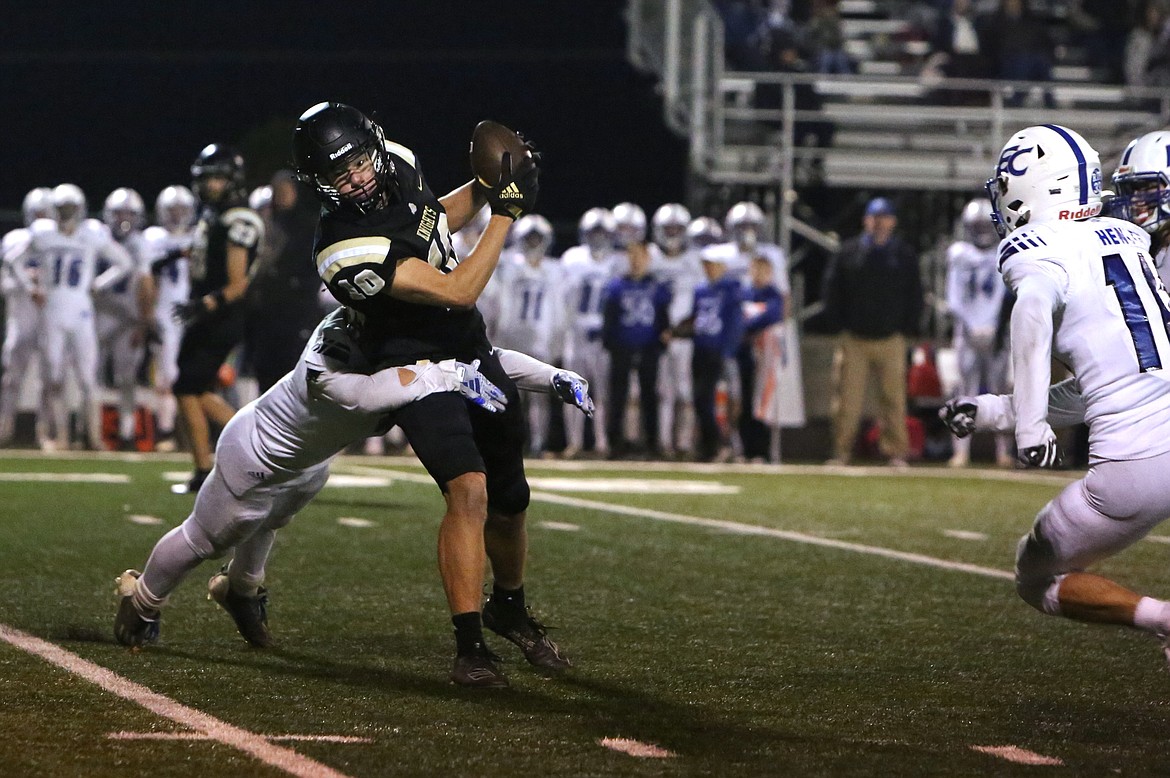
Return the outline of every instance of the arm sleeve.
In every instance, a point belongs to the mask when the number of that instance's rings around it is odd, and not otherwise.
[[[494,352],[506,374],[515,382],[518,388],[531,392],[552,393],[552,378],[560,369],[521,352],[495,347]]]
[[[112,264],[93,281],[92,288],[97,291],[102,291],[117,283],[126,277],[132,275],[135,269],[135,262],[133,258],[125,248],[112,240],[108,240],[99,250],[100,255]]]
[[[455,376],[453,359],[440,363],[386,368],[370,375],[332,370],[312,371],[308,384],[311,397],[334,404],[348,411],[372,413],[381,413],[397,409],[434,392],[455,390],[458,380]],[[403,386],[399,370],[412,372],[415,377]]]
[[[1047,419],[1048,391],[1051,381],[1051,354],[1053,330],[1053,313],[1061,304],[1061,293],[1058,283],[1050,274],[1037,270],[1024,273],[1016,286],[1017,299],[1011,315],[1011,353],[1015,379],[1012,404],[1016,418],[1015,432],[1018,447],[1025,448],[1042,444],[1051,434]]]
[[[1074,378],[1070,378],[1049,387],[1048,397],[1047,422],[1053,428],[1070,427],[1084,422],[1085,412],[1084,400]],[[986,394],[973,398],[977,407],[975,431],[1014,432],[1016,425],[1016,419],[1011,395],[998,395]]]

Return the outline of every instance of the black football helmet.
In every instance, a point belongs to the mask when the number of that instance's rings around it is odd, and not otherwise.
[[[193,188],[200,201],[207,202],[211,199],[206,187],[207,179],[214,177],[225,177],[230,183],[219,199],[242,194],[245,186],[245,165],[243,156],[237,150],[222,144],[211,143],[205,147],[191,166],[191,174],[193,182]]]
[[[320,102],[300,115],[294,131],[293,154],[298,179],[309,185],[328,210],[346,210],[360,214],[367,214],[398,200],[394,165],[385,148],[385,137],[382,128],[357,109],[337,102]],[[338,188],[347,184],[345,192]],[[363,181],[363,170],[368,176]]]

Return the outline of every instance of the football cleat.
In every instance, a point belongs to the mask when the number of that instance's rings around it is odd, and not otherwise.
[[[529,609],[500,605],[489,599],[483,608],[482,617],[485,626],[519,647],[527,661],[534,666],[549,670],[559,671],[572,667],[571,661],[561,654],[559,647],[547,636],[547,628],[532,615]]]
[[[119,644],[132,648],[137,648],[157,641],[160,633],[160,614],[155,612],[153,620],[143,617],[134,604],[133,597],[137,580],[142,575],[139,571],[130,569],[124,572],[116,580],[117,588],[116,593],[121,598],[114,622],[114,635]]]
[[[208,579],[208,599],[213,600],[222,606],[233,619],[241,636],[252,646],[258,648],[268,648],[274,643],[267,623],[267,590],[260,586],[256,597],[249,597],[238,594],[231,590],[229,580],[225,568]]]
[[[456,655],[450,677],[451,682],[457,685],[472,688],[506,688],[510,683],[495,664],[502,660],[482,643],[477,643],[474,652]]]

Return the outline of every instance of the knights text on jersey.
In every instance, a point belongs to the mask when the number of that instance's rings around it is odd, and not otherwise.
[[[362,313],[360,343],[374,364],[405,364],[424,359],[436,360],[463,355],[488,347],[484,322],[477,308],[451,309],[399,300],[389,295],[399,261],[425,261],[443,273],[451,272],[459,263],[451,244],[445,209],[426,184],[411,150],[387,141],[400,198],[396,203],[363,217],[334,212],[322,214],[314,254],[318,272],[335,300]]]
[[[247,250],[249,268],[254,259],[264,232],[263,221],[257,212],[244,206],[229,206],[222,211],[208,206],[201,215],[193,235],[188,267],[192,300],[222,289],[227,285],[227,249],[229,244],[242,246]]]

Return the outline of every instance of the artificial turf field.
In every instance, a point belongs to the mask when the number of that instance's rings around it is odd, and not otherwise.
[[[464,690],[447,683],[453,644],[434,556],[441,497],[410,459],[348,458],[333,469],[364,485],[330,487],[280,535],[269,569],[270,624],[281,644],[269,652],[250,649],[205,593],[210,561],[182,586],[163,615],[161,643],[133,654],[112,642],[113,578],[126,567],[141,568],[156,538],[186,517],[191,498],[169,494],[166,477],[188,467],[181,458],[41,457],[15,455],[0,461],[0,776],[408,775],[469,776],[706,775],[1170,775],[1170,679],[1156,641],[1142,634],[1042,617],[1017,599],[1009,576],[1016,542],[1040,507],[1074,475],[983,472],[847,470],[581,464],[555,469],[531,463],[536,495],[530,511],[529,601],[578,667],[560,678],[544,678],[526,665],[514,647],[488,633],[513,686],[503,691]],[[1170,596],[1169,527],[1099,568],[1144,592]],[[580,479],[617,478],[687,493],[578,492]],[[167,712],[170,718],[84,680],[95,664],[114,673],[112,684]],[[654,745],[670,756],[640,758],[602,746],[607,737]],[[67,670],[13,643],[61,648]],[[1017,764],[978,747],[1015,748],[1013,758],[1047,758],[1047,766]]]

